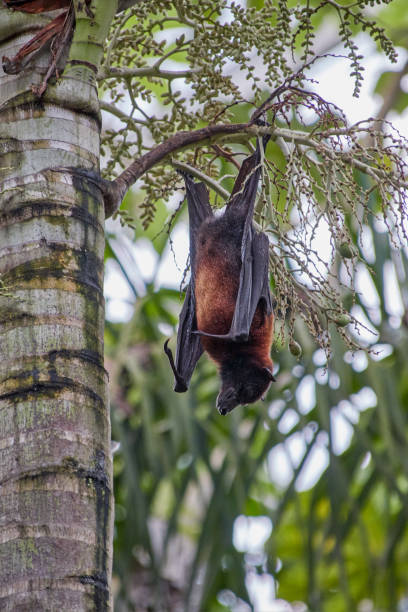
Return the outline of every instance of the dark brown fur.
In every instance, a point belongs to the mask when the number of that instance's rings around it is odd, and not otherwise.
[[[240,256],[242,229],[230,215],[226,213],[222,218],[211,218],[202,224],[198,232],[195,284],[197,330],[207,334],[222,335],[228,334],[234,313],[239,286],[241,263]],[[217,406],[220,412],[224,414],[240,403],[251,403],[261,398],[266,392],[271,382],[270,374],[274,370],[270,354],[273,337],[274,313],[267,314],[264,301],[260,300],[251,325],[248,340],[242,342],[202,335],[201,342],[204,349],[216,363],[219,369],[222,381],[222,388],[217,400]]]

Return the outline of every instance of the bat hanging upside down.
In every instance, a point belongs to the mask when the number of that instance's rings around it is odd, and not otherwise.
[[[220,414],[225,415],[238,405],[252,403],[264,396],[274,378],[270,353],[273,336],[273,316],[269,282],[269,242],[266,235],[255,231],[252,221],[261,166],[260,144],[259,140],[255,153],[244,160],[240,170],[224,214],[219,217],[214,217],[209,201],[207,189],[203,183],[195,183],[191,176],[183,174],[186,186],[190,229],[190,245],[191,279],[180,316],[175,364],[167,340],[164,347],[175,376],[175,392],[186,391],[196,364],[204,349],[216,363],[220,373],[222,384],[216,405]],[[264,137],[264,148],[269,137]]]

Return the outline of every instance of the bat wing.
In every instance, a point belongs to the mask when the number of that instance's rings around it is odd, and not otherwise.
[[[186,392],[195,367],[203,351],[200,337],[193,332],[196,328],[195,317],[195,305],[194,292],[190,283],[187,290],[184,302],[179,319],[179,327],[177,337],[176,359],[174,363],[172,352],[168,347],[168,339],[165,344],[164,349],[168,357],[174,374],[175,380],[174,391],[179,392]]]
[[[272,313],[272,302],[269,284],[269,241],[265,233],[257,233],[251,225],[248,232],[249,235],[245,241],[245,247],[242,261],[239,286],[232,323],[228,334],[221,335],[211,334],[200,331],[192,333],[238,342],[247,341],[255,312],[260,301],[264,310],[264,314],[268,315]]]
[[[191,270],[191,280],[194,284],[196,268],[196,245],[197,235],[199,228],[205,219],[214,216],[209,201],[208,191],[204,183],[195,183],[190,175],[182,173],[185,181],[188,207],[189,219],[190,258]]]
[[[254,315],[260,301],[263,303],[264,311],[268,316],[272,311],[272,303],[269,285],[269,242],[267,236],[262,233],[256,233],[252,226],[250,226],[246,242],[246,246],[242,262],[239,288],[231,327],[228,336],[235,341],[247,341]]]
[[[269,242],[266,235],[255,231],[252,221],[261,168],[261,151],[259,138],[255,153],[244,161],[242,165],[234,186],[227,210],[228,214],[242,216],[244,224],[241,251],[241,267],[239,287],[232,323],[228,336],[235,341],[244,341],[248,339],[250,329],[255,312],[260,301],[263,302],[266,314],[270,314],[272,310],[272,304],[269,286]],[[262,145],[264,150],[270,136],[265,136]]]
[[[169,359],[175,378],[175,384],[174,391],[179,392],[186,392],[194,369],[203,351],[200,338],[196,333],[195,298],[196,249],[196,240],[199,227],[206,218],[213,215],[209,200],[208,191],[203,183],[195,183],[191,177],[183,173],[186,186],[189,221],[191,278],[180,315],[177,339],[176,358],[174,362],[172,353],[165,342],[164,349]]]
[[[250,224],[252,220],[259,179],[261,172],[261,158],[262,158],[260,141],[258,138],[256,149],[254,154],[246,158],[243,162],[234,184],[230,198],[227,205],[227,214],[231,213],[234,215],[243,215],[247,219],[247,223]],[[262,138],[262,151],[264,151],[270,136],[267,135]]]

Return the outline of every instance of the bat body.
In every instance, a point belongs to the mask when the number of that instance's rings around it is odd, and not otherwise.
[[[252,219],[260,170],[260,151],[258,142],[257,151],[243,162],[225,212],[221,217],[215,217],[210,206],[206,187],[201,183],[195,183],[190,176],[185,176],[190,223],[190,243],[191,277],[180,319],[175,363],[166,342],[165,348],[176,379],[175,390],[181,392],[186,390],[196,363],[204,350],[217,363],[223,385],[216,401],[220,414],[228,414],[236,405],[255,402],[265,394],[273,378],[270,352],[273,336],[273,316],[269,286],[268,258],[269,254],[269,243],[265,234],[255,232]]]

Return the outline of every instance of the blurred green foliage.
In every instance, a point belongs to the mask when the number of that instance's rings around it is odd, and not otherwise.
[[[400,293],[408,293],[408,261],[405,251],[394,252],[387,239],[371,227],[375,251],[375,273],[370,274],[380,301],[375,315],[363,298],[358,304],[379,333],[378,343],[389,345],[389,356],[357,354],[354,359],[336,335],[332,361],[326,365],[299,323],[297,332],[303,348],[303,357],[298,363],[285,346],[273,351],[273,358],[279,366],[278,381],[263,404],[238,408],[227,418],[220,417],[215,410],[217,383],[215,369],[205,356],[201,360],[189,392],[182,396],[172,393],[172,375],[162,348],[165,337],[159,330],[159,323],[175,324],[181,296],[177,290],[154,289],[154,281],[145,286],[146,295],[136,301],[134,317],[126,324],[107,323],[106,352],[111,376],[113,436],[121,445],[114,462],[116,487],[115,568],[118,584],[116,609],[210,610],[227,609],[216,600],[226,590],[249,602],[245,579],[250,573],[269,573],[275,580],[279,597],[307,602],[310,610],[354,610],[363,599],[373,600],[373,610],[396,610],[408,586],[408,535],[406,527],[408,510],[408,466],[406,448],[408,395],[408,338],[406,322],[396,327],[395,314],[387,312],[383,270],[394,259],[400,263]],[[271,517],[273,533],[257,555],[235,549],[232,540],[234,521],[240,515]],[[322,451],[326,461],[308,468],[312,484],[302,492],[296,487],[317,450]],[[273,477],[281,467],[270,462],[283,460],[286,452],[293,464],[285,484]],[[294,439],[302,442],[300,456],[291,451]]]

